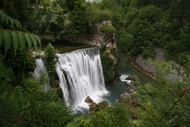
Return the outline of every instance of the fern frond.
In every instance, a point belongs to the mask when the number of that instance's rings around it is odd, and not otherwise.
[[[37,47],[37,42],[35,36],[34,37],[31,33],[30,36],[30,37],[33,43],[35,50]]]
[[[1,10],[0,11],[0,20],[1,18],[0,23],[4,23],[6,25],[11,25],[12,28],[15,28],[13,27],[20,29],[21,27],[21,25],[18,20],[12,18],[7,15]]]
[[[29,33],[25,33],[24,35],[29,48],[30,50],[32,46],[32,41],[30,37]]]
[[[34,34],[35,39],[36,37],[37,42],[41,48],[41,40],[40,36]]]
[[[3,31],[0,30],[0,48],[3,42]]]
[[[0,22],[2,23],[4,21],[6,14],[2,11],[0,9]]]
[[[22,32],[18,32],[19,42],[20,49],[23,50],[25,48],[25,44],[26,40],[25,41],[24,33]]]
[[[3,41],[4,43],[5,55],[10,48],[11,44],[11,32],[8,30],[4,31],[3,32]]]
[[[12,31],[11,33],[12,35],[13,43],[13,47],[16,55],[16,52],[18,48],[18,41],[19,43],[18,39],[19,41],[17,32]]]
[[[5,51],[5,55],[7,52],[11,47],[12,46],[15,52],[16,54],[16,52],[18,49],[18,48],[22,50],[27,47],[30,49],[33,47],[36,48],[37,46],[41,46],[41,41],[40,37],[35,34],[30,33],[26,32],[19,31],[15,31],[11,30],[13,31],[8,30],[0,29],[0,47],[3,47]]]
[[[2,82],[2,84],[0,86],[0,96],[6,95],[5,94],[7,91],[9,84],[6,82]]]

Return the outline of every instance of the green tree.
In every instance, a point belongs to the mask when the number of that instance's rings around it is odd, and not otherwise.
[[[169,14],[168,16],[170,21],[175,20],[179,23],[178,25],[180,29],[181,26],[182,28],[182,26],[190,21],[190,8],[189,10],[190,1],[186,0],[173,0],[172,5],[170,7]]]
[[[35,19],[35,26],[36,32],[38,32],[40,34],[48,34],[53,36],[54,38],[53,42],[54,41],[56,41],[56,39],[60,39],[65,38],[62,36],[66,36],[65,33],[66,30],[67,32],[67,28],[70,23],[69,14],[68,10],[66,6],[66,1],[64,0],[56,0],[54,1],[45,1],[42,8],[39,8],[38,15]]]
[[[44,91],[43,87],[39,83],[39,82],[33,79],[26,79],[23,84],[25,88],[25,90],[23,90],[23,88],[18,89],[18,87],[14,92],[14,93],[10,98],[6,98],[3,96],[0,97],[0,114],[0,120],[1,126],[6,127],[10,126],[13,127],[18,127],[25,126],[32,127],[36,126],[47,127],[64,126],[68,123],[75,117],[70,107],[68,107],[64,101],[59,98],[57,94],[55,89],[52,89],[46,92]],[[19,97],[15,95],[19,94]]]
[[[154,62],[158,72],[157,83],[153,84],[147,84],[139,87],[136,94],[133,95],[138,99],[139,106],[138,106],[137,110],[138,116],[138,120],[140,120],[143,127],[144,126],[184,126],[188,125],[188,121],[189,119],[190,118],[186,117],[189,112],[189,110],[186,106],[188,105],[189,101],[186,101],[187,98],[189,98],[189,85],[185,83],[175,83],[173,84],[163,78],[167,75],[170,74],[171,70],[170,71],[171,63],[162,63]],[[182,118],[177,118],[182,115]]]
[[[8,15],[13,18],[19,20],[22,25],[22,29],[27,29],[31,30],[35,24],[34,25],[34,20],[37,16],[38,11],[38,7],[39,3],[41,5],[44,0],[16,0],[18,1],[14,0],[1,0],[0,4],[0,8]]]
[[[55,74],[56,60],[56,52],[55,48],[50,44],[52,43],[49,43],[45,50],[46,61],[45,65],[48,73],[48,75],[50,79],[50,83],[52,87],[56,87],[55,84],[55,80],[54,76]]]
[[[94,4],[90,4],[87,8],[86,15],[87,15],[87,19],[89,23],[100,23],[106,20],[111,20],[113,17],[112,11],[110,11],[110,10],[106,8],[107,9],[102,9],[98,6]]]
[[[154,48],[155,46],[159,45],[159,40],[160,34],[157,30],[159,26],[159,21],[161,20],[162,16],[162,11],[158,8],[154,6],[147,6],[144,8],[140,9],[137,17],[132,20],[131,24],[129,24],[128,29],[128,33],[132,34],[134,38],[133,48],[131,48],[131,53],[134,55],[136,55],[140,53],[143,53],[145,49],[146,49],[150,47]],[[135,14],[137,13],[132,13]]]
[[[110,55],[106,53],[106,54],[101,56],[102,68],[103,66],[103,72],[105,80],[105,81],[109,82],[107,81],[112,81],[114,78],[116,71],[115,73],[114,62],[109,56]]]
[[[31,73],[29,72],[33,72],[35,68],[35,63],[34,59],[30,57],[28,51],[24,50],[17,50],[17,51],[16,55],[15,52],[13,50],[9,50],[5,57],[4,56],[4,60],[3,62],[6,67],[11,67],[12,71],[13,69],[14,75],[14,80],[13,80],[16,84],[21,85],[23,80],[26,78],[31,76]]]
[[[70,23],[65,31],[65,35],[69,38],[73,39],[74,41],[78,42],[78,36],[84,34],[86,31],[87,27],[88,23],[87,25],[87,20],[85,14],[86,16],[86,8],[85,1],[83,0],[73,0],[71,1],[67,0],[66,2],[70,12],[69,18]]]

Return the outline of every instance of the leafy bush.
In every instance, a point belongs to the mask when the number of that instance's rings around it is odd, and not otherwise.
[[[12,81],[16,83],[15,85],[21,85],[23,80],[26,78],[31,76],[30,73],[31,72],[33,72],[35,67],[35,62],[33,58],[31,58],[28,52],[24,50],[17,50],[17,51],[16,55],[15,52],[13,50],[9,50],[6,55],[6,57],[4,57],[4,61],[3,61],[5,66],[7,67],[11,67],[11,68],[13,71],[14,76]]]
[[[115,71],[114,64],[113,60],[108,56],[110,55],[106,53],[106,54],[101,56],[102,65],[103,69],[103,72],[105,81],[112,81],[114,78],[116,72]]]
[[[113,16],[112,12],[108,9],[100,9],[97,5],[96,7],[93,3],[92,5],[90,5],[87,9],[86,13],[88,21],[92,23],[97,23],[107,20],[111,20]]]
[[[50,79],[50,83],[52,87],[53,86],[54,88],[53,81],[54,83],[54,78],[56,63],[56,52],[55,48],[50,44],[52,43],[49,43],[45,50],[46,61],[45,65]]]
[[[128,52],[133,48],[134,38],[132,34],[128,34],[124,29],[120,29],[117,33],[116,39],[117,41],[117,46],[120,52],[121,51],[123,53],[127,53]]]
[[[116,104],[112,106],[113,107],[103,109],[99,111],[98,111],[93,114],[88,118],[82,117],[80,117],[69,126],[66,127],[76,127],[74,126],[81,127],[114,127],[118,126],[119,127],[123,127],[130,126],[129,117],[127,109],[124,105],[120,104]]]
[[[104,26],[99,27],[99,30],[104,33],[116,33],[117,29],[116,31],[115,27],[106,25],[102,25]]]
[[[1,97],[0,100],[0,125],[3,127],[19,127],[20,123],[23,120],[19,117],[21,117],[21,110],[18,104],[16,104],[13,100],[4,98]]]
[[[59,98],[55,89],[51,89],[47,93],[43,88],[36,80],[32,79],[26,79],[23,84],[24,84],[23,88],[18,89],[16,93],[15,91],[12,96],[9,98],[3,97],[5,96],[0,96],[0,125],[4,127],[18,127],[22,126],[33,127],[37,126],[46,127],[59,127],[64,126],[71,121],[74,117],[73,113],[70,107],[68,107],[64,101]],[[15,95],[19,93],[19,96]]]

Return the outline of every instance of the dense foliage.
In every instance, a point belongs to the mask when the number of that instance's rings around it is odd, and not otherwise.
[[[46,61],[45,65],[48,73],[48,77],[50,78],[50,84],[52,87],[56,87],[55,84],[55,75],[54,77],[55,73],[56,63],[57,62],[56,57],[56,51],[55,49],[51,44],[50,42],[45,49],[45,53]]]
[[[74,116],[71,109],[67,107],[65,102],[58,97],[56,92],[55,90],[51,90],[46,93],[43,88],[38,82],[33,79],[27,79],[24,81],[24,85],[26,89],[26,90],[21,89],[23,88],[17,88],[12,96],[8,98],[3,96],[0,97],[0,122],[1,126],[6,127],[17,127],[26,126],[31,127],[38,126],[45,127],[64,126],[69,122],[71,121]]]
[[[187,16],[190,10],[186,7],[190,4],[188,0],[176,0],[158,1],[136,0],[138,1],[132,0],[124,0],[120,1],[110,1],[110,4],[117,4],[121,9],[109,8],[116,13],[114,17],[113,22],[118,32],[117,41],[118,39],[118,47],[121,47],[122,51],[127,50],[132,56],[142,53],[145,58],[150,57],[154,58],[154,52],[155,48],[159,47],[164,48],[169,57],[180,63],[185,66],[189,65],[189,48],[188,44],[189,40],[187,37],[190,33],[189,32],[189,16]],[[128,38],[125,36],[129,36]],[[104,0],[102,2],[104,3]]]
[[[31,74],[34,70],[35,64],[34,59],[30,57],[29,51],[33,48],[37,48],[37,46],[41,45],[41,41],[40,37],[35,34],[30,33],[25,31],[26,27],[22,27],[21,23],[17,20],[11,17],[24,18],[26,17],[21,17],[20,13],[27,14],[19,11],[20,12],[15,11],[18,3],[23,10],[34,7],[34,1],[26,0],[28,1],[14,1],[10,0],[6,1],[2,0],[0,5],[2,6],[0,13],[0,50],[0,125],[4,127],[14,127],[27,126],[29,127],[40,126],[44,127],[49,126],[64,126],[73,119],[74,115],[72,114],[72,110],[68,107],[64,101],[59,98],[57,94],[56,89],[52,89],[47,92],[43,89],[43,85],[31,78]],[[51,56],[49,51],[47,51],[47,55]],[[12,7],[13,10],[9,10],[10,9],[6,7]],[[23,20],[22,24],[26,23],[24,19]],[[37,4],[40,1],[36,1]],[[9,11],[14,11],[10,13]],[[11,16],[6,15],[10,14]]]
[[[114,63],[112,59],[110,58],[108,53],[107,53],[103,55],[102,54],[101,59],[103,70],[103,74],[106,82],[113,81],[113,78],[115,75]]]
[[[27,77],[28,77],[30,72],[33,71],[34,67],[33,64],[34,60],[32,60],[29,56],[28,49],[30,49],[33,47],[35,48],[41,44],[41,42],[40,37],[34,34],[24,31],[25,30],[21,31],[18,30],[22,29],[21,25],[19,21],[8,16],[5,12],[9,11],[6,4],[12,4],[13,9],[14,7],[14,2],[12,1],[2,1],[1,7],[2,5],[2,7],[0,11],[0,24],[1,22],[0,29],[0,60],[1,70],[3,71],[0,78],[0,82],[3,84],[0,84],[0,89],[6,91],[10,91],[10,85],[11,87],[15,86],[22,85],[22,81]],[[11,95],[12,92],[7,92],[7,95]],[[25,4],[24,1],[23,4]],[[16,13],[17,12],[13,13],[16,14]]]

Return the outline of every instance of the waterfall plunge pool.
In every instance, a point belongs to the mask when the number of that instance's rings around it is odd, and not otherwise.
[[[119,100],[120,95],[126,92],[129,92],[128,86],[126,86],[126,84],[124,80],[119,82],[118,81],[114,81],[110,83],[106,83],[106,88],[109,93],[105,95],[99,97],[102,98],[98,101],[103,101],[103,100],[107,101],[110,105],[117,103],[118,98]],[[127,62],[126,66],[123,67],[120,72],[121,72],[121,76],[120,79],[125,79],[128,75],[137,77],[139,80],[141,85],[143,85],[147,83],[152,83],[153,85],[156,81],[147,76],[137,69],[132,65],[128,62]],[[86,115],[88,111],[88,104],[83,101],[79,107],[76,108],[79,114]],[[83,106],[81,105],[85,105],[84,109]],[[85,98],[84,99],[85,101]]]
[[[87,96],[89,96],[97,103],[105,100],[106,101],[111,105],[117,102],[117,100],[121,94],[125,92],[129,92],[129,90],[127,86],[126,86],[124,82],[119,82],[115,81],[112,83],[107,83],[105,86],[103,76],[101,62],[98,48],[89,48],[85,49],[82,49],[63,54],[57,55],[59,56],[59,60],[57,64],[57,73],[59,77],[59,82],[60,86],[62,89],[64,94],[63,96],[77,112],[85,113],[88,109],[89,107],[87,103],[85,103],[85,100]],[[121,72],[122,76],[130,75],[134,75],[138,77],[142,85],[143,84],[148,83],[152,83],[155,81],[150,78],[146,76],[131,65],[127,64],[126,66],[122,68]],[[66,77],[64,73],[64,71],[66,73]]]

